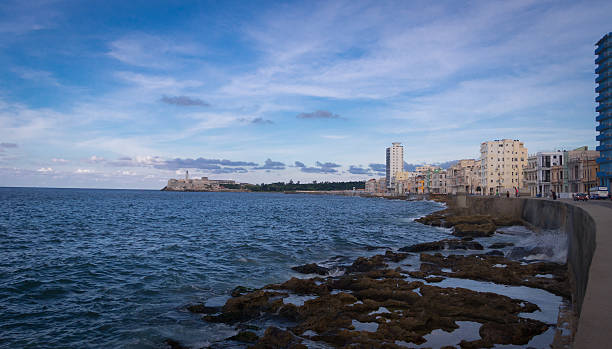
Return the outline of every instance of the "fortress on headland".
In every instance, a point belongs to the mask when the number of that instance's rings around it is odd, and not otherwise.
[[[190,179],[188,171],[186,171],[185,179],[169,179],[166,187],[163,188],[162,191],[235,191],[235,189],[230,189],[222,186],[225,185],[234,185],[239,184],[232,180],[216,180],[208,179],[208,177],[202,177],[199,179]]]

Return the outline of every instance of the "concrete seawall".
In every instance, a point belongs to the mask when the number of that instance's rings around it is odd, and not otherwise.
[[[521,219],[535,230],[556,229],[568,235],[568,252],[567,261],[570,281],[572,289],[572,301],[574,310],[579,319],[573,348],[600,348],[609,347],[609,343],[612,338],[612,273],[610,269],[612,265],[612,237],[607,236],[612,234],[612,209],[591,203],[574,203],[570,201],[556,201],[528,198],[503,198],[458,195],[454,198],[456,206],[471,214],[490,214]]]

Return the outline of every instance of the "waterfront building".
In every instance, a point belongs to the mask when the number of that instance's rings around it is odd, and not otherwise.
[[[563,157],[564,152],[559,151],[555,152],[538,152],[537,154],[529,156],[527,168],[524,171],[524,175],[527,179],[526,182],[531,196],[546,197],[550,196],[553,189],[559,194],[558,188],[553,188],[553,179],[552,175],[554,167],[557,178],[559,177],[559,173],[562,173],[561,168],[564,162]],[[555,184],[559,185],[559,180],[555,179]]]
[[[216,180],[208,179],[208,177],[201,177],[200,179],[194,178],[189,178],[189,174],[187,170],[185,174],[185,179],[169,179],[166,186],[165,190],[170,191],[216,191],[223,190],[222,185],[226,184],[233,185],[237,183],[232,180]]]
[[[372,179],[374,178],[367,180],[365,183],[365,192],[372,193],[374,193],[376,190],[376,179]]]
[[[468,193],[473,194],[477,192],[481,185],[480,176],[480,161],[472,159],[465,159],[458,161],[447,170],[448,186],[449,193],[453,194],[462,193]]]
[[[404,162],[403,157],[403,147],[400,142],[393,142],[391,147],[386,148],[386,177],[387,189],[393,189],[394,187],[395,177],[397,173],[403,171],[403,166]]]
[[[483,194],[487,195],[504,194],[507,192],[513,193],[516,189],[520,190],[523,182],[523,171],[527,164],[527,150],[522,141],[507,139],[498,140],[483,142],[480,149],[481,156],[480,173],[480,187]]]
[[[595,149],[600,152],[600,157],[596,160],[600,167],[597,175],[600,185],[608,187],[609,190],[612,189],[612,31],[601,38],[596,44],[595,54],[597,57],[595,61],[597,67],[595,71],[597,85],[596,90],[597,96],[596,101],[598,105],[595,110],[600,114],[595,118],[600,124],[595,128],[600,134],[596,136],[596,140],[599,141],[599,146]]]
[[[431,176],[429,186],[429,193],[436,194],[448,194],[447,171],[442,169],[437,168],[439,169],[432,170],[430,173]]]
[[[568,152],[565,163],[568,169],[567,174],[568,188],[563,191],[573,193],[588,193],[590,188],[599,186],[597,175],[600,167],[596,160],[600,157],[600,152],[592,150],[588,150],[586,146]]]

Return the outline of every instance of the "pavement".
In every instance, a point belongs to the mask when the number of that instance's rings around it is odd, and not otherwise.
[[[585,202],[576,202],[570,199],[562,199],[560,200],[582,208],[588,212],[596,223],[596,246],[589,272],[588,284],[575,338],[573,348],[612,348],[612,200],[592,200]]]

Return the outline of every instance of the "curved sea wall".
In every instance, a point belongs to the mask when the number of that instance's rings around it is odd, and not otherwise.
[[[463,209],[470,214],[486,214],[510,217],[523,220],[535,230],[558,230],[567,234],[568,240],[568,254],[567,259],[568,269],[572,290],[572,301],[576,315],[580,316],[587,288],[591,263],[595,252],[597,227],[595,221],[589,213],[584,209],[566,202],[528,198],[505,198],[457,195],[454,200],[457,207]]]

